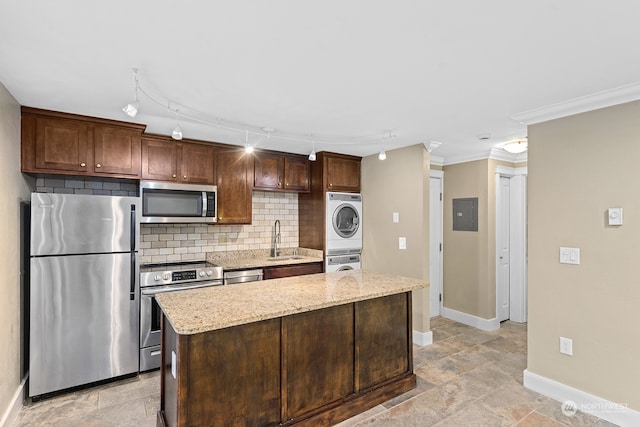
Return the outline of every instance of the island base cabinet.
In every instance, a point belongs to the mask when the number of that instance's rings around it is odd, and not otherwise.
[[[162,341],[161,405],[157,420],[157,426],[328,426],[339,422],[373,407],[416,387],[412,363],[411,291],[398,294],[325,308],[237,326],[190,335],[176,334],[167,318],[162,319]]]
[[[165,415],[166,425],[183,427],[238,426],[270,426],[280,424],[280,319],[273,319],[219,330],[209,333],[182,336],[176,335],[166,318],[163,323],[162,403]]]

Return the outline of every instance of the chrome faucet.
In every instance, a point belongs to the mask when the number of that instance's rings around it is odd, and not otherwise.
[[[276,219],[274,226],[273,232],[273,236],[271,252],[271,257],[276,257],[280,255],[280,250],[277,248],[280,243],[281,236],[280,231],[280,221]]]

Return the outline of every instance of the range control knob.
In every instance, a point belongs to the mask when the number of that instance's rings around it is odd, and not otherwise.
[[[163,272],[162,278],[165,280],[169,280],[171,276],[170,273],[166,272],[164,274]]]
[[[200,271],[199,274],[200,277],[204,277],[205,276],[205,272],[204,271]]]
[[[161,280],[161,276],[159,275],[155,275],[154,278],[155,281],[159,281]]]
[[[207,276],[211,276],[212,275],[212,271],[210,270],[209,269],[206,273]]]

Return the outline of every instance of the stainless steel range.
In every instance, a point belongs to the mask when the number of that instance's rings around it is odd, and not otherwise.
[[[155,299],[155,295],[159,293],[222,285],[223,281],[223,268],[207,262],[190,263],[156,264],[140,266],[140,372],[159,368],[161,361],[160,309]]]

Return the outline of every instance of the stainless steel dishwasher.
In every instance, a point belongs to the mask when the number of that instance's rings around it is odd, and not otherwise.
[[[225,271],[223,275],[224,285],[252,282],[257,281],[261,281],[263,278],[263,269],[250,269],[249,270],[245,270]]]

